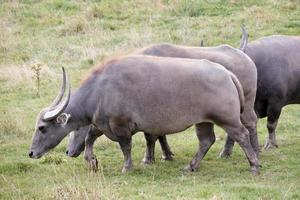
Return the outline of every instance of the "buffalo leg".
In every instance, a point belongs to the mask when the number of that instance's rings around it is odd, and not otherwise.
[[[124,163],[122,171],[122,173],[124,173],[131,170],[133,167],[132,158],[131,158],[132,138],[132,133],[129,131],[127,121],[123,119],[117,118],[116,118],[109,121],[110,128],[111,130],[116,136],[124,157]]]
[[[251,168],[251,172],[256,175],[257,174],[259,173],[259,162],[256,154],[251,145],[250,140],[249,133],[245,126],[240,123],[239,125],[233,126],[223,126],[223,127],[231,138],[239,144],[244,152],[249,162]]]
[[[193,172],[194,171],[198,168],[200,162],[206,154],[212,145],[215,141],[215,135],[213,129],[213,124],[211,123],[200,123],[195,126],[196,128],[196,132],[199,142],[199,147],[197,152],[190,163],[190,164],[185,167],[184,170],[187,171]]]
[[[255,93],[249,93],[245,96],[245,100],[244,109],[240,116],[241,116],[241,120],[242,124],[246,127],[250,135],[250,142],[253,148],[257,155],[258,157],[259,153],[259,146],[257,132],[257,116],[254,110],[255,98]],[[234,145],[234,141],[228,136],[225,143],[224,148],[220,155],[222,157],[230,157]]]
[[[167,140],[166,135],[162,136],[160,136],[158,137],[161,147],[163,153],[162,158],[164,160],[173,160],[173,157],[172,156],[174,155],[169,146]]]
[[[224,147],[221,153],[220,152],[220,157],[225,158],[229,158],[231,156],[233,147],[234,145],[234,140],[233,140],[228,136],[227,136]]]
[[[132,139],[131,137],[124,137],[120,136],[122,137],[118,137],[119,143],[120,146],[124,156],[124,163],[122,171],[122,173],[124,173],[131,170],[133,167],[133,165],[131,155]]]
[[[268,132],[269,134],[264,147],[266,149],[274,148],[275,147],[277,148],[278,146],[276,140],[275,130],[277,126],[278,120],[280,116],[281,112],[281,106],[277,106],[279,105],[275,106],[270,106],[268,107],[267,116],[267,126]]]
[[[144,163],[142,164],[150,164],[154,163],[155,159],[155,154],[154,156],[155,148],[155,143],[158,137],[159,136],[148,134],[149,133],[144,133],[144,134],[146,141],[146,150],[144,158],[142,162]]]
[[[259,145],[257,131],[257,117],[253,109],[252,112],[248,113],[248,115],[244,116],[243,114],[241,117],[242,121],[244,125],[248,130],[250,135],[250,141],[251,145],[257,156],[258,158],[259,156],[260,150]]]
[[[253,109],[251,111],[243,112],[243,114],[241,116],[241,120],[243,124],[247,129],[249,132],[251,146],[252,146],[257,156],[259,156],[259,151],[260,153],[259,146],[257,132],[257,117]],[[234,146],[234,142],[228,135],[222,153],[221,151],[220,157],[224,157],[227,158],[231,156],[233,147]]]
[[[85,149],[84,156],[85,160],[89,163],[90,167],[93,171],[97,171],[98,169],[98,162],[96,157],[93,152],[93,146],[95,141],[98,137],[102,135],[102,134],[99,130],[92,126],[89,127],[88,133],[85,140],[85,144],[86,148]]]
[[[155,148],[155,143],[157,140],[158,137],[160,143],[163,154],[162,157],[165,160],[173,160],[172,155],[174,155],[170,149],[165,135],[163,136],[157,136],[146,133],[144,133],[146,141],[146,150],[144,158],[142,162],[144,163],[142,164],[150,164],[154,163],[155,159],[155,154],[154,156]]]

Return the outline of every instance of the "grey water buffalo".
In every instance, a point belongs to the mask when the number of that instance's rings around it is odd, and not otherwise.
[[[163,57],[176,57],[198,59],[207,59],[217,63],[219,63],[232,72],[238,77],[243,87],[245,98],[245,109],[241,116],[242,122],[250,132],[251,143],[258,156],[259,150],[256,129],[257,118],[254,109],[254,105],[256,92],[257,74],[255,65],[251,59],[245,54],[239,50],[228,45],[222,45],[215,47],[191,47],[164,43],[162,44],[156,44],[134,52],[136,54],[147,55],[151,55]],[[154,160],[154,152],[155,142],[157,138],[148,136],[146,133],[145,136],[147,143],[147,147],[144,162],[147,163],[152,163]],[[88,134],[88,139],[86,144],[88,153],[92,152],[93,145],[91,142],[95,140],[100,134]],[[165,136],[161,136],[159,139],[163,150],[166,149],[166,152],[171,152]],[[69,142],[74,146],[74,140],[78,137],[82,137],[82,130],[78,136],[75,132]],[[241,43],[241,47],[244,47],[248,39],[246,34],[243,34],[243,39]],[[95,156],[85,153],[85,158],[95,158]],[[229,155],[232,153],[224,151],[220,155]],[[244,28],[242,33],[246,33]],[[202,46],[203,42],[201,42]],[[82,138],[81,142],[83,142]]]
[[[212,122],[223,128],[243,149],[251,167],[252,173],[258,173],[259,163],[257,156],[250,143],[249,132],[241,122],[240,112],[245,105],[243,90],[236,76],[221,65],[205,60],[168,58],[138,55],[118,58],[107,63],[93,73],[89,77],[79,88],[76,92],[71,95],[70,83],[68,78],[63,70],[63,89],[55,102],[51,106],[44,109],[39,113],[29,154],[30,158],[39,158],[56,145],[67,135],[78,128],[92,124],[110,139],[119,143],[124,156],[123,173],[132,168],[131,149],[132,135],[139,131],[155,136],[180,132],[195,124],[199,143],[199,149],[185,170],[194,171],[215,140],[215,136],[212,130]],[[61,95],[66,91],[64,100]]]
[[[182,58],[203,59],[207,59],[213,62],[218,63],[222,65],[228,70],[232,72],[237,76],[240,81],[242,85],[245,97],[245,106],[244,110],[241,115],[241,120],[250,133],[250,140],[253,147],[257,155],[259,154],[259,148],[256,130],[257,118],[254,109],[254,105],[256,92],[257,80],[257,73],[255,65],[251,59],[245,54],[239,50],[228,45],[222,45],[215,47],[193,47],[164,43],[150,46],[136,52],[136,54],[150,55],[164,57],[178,57]],[[148,156],[149,158],[154,157],[152,156]],[[221,154],[227,153],[226,151]],[[149,152],[154,152],[150,150]]]
[[[275,131],[282,108],[286,105],[300,103],[300,36],[293,36],[273,35],[275,36],[264,37],[245,45],[243,49],[248,56],[253,60],[256,66],[258,74],[257,93],[255,103],[255,110],[259,118],[267,117],[267,123],[268,135],[264,147],[265,149],[278,147],[275,135]],[[230,138],[227,139],[225,147],[226,151],[231,152],[234,142]]]

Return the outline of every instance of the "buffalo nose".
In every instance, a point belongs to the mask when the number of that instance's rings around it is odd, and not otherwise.
[[[29,155],[30,158],[32,158],[33,154],[32,150],[28,155]]]
[[[66,155],[68,155],[68,149],[66,152]]]

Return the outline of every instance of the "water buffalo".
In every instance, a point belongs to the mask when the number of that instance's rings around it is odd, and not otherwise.
[[[131,158],[131,143],[133,134],[140,131],[156,136],[180,132],[195,124],[199,143],[199,148],[195,156],[185,170],[194,172],[203,158],[215,140],[212,123],[219,125],[227,132],[230,137],[239,143],[249,162],[253,173],[258,173],[259,163],[257,156],[250,143],[249,132],[241,122],[240,112],[244,106],[244,96],[242,87],[235,75],[226,69],[222,65],[205,60],[170,58],[137,55],[118,58],[107,63],[102,68],[98,68],[79,88],[72,96],[70,83],[68,78],[63,70],[63,89],[55,102],[51,106],[44,109],[39,113],[29,154],[30,158],[39,158],[59,143],[69,133],[81,127],[92,124],[111,140],[118,142],[124,155],[124,161],[123,172],[130,170],[133,166]],[[63,90],[67,91],[66,97],[62,99]]]
[[[273,35],[275,36],[264,37],[245,45],[242,49],[254,62],[256,66],[258,75],[257,90],[255,105],[255,110],[259,118],[267,117],[267,128],[269,133],[264,146],[265,149],[278,147],[275,135],[275,131],[282,108],[286,105],[291,104],[300,103],[300,36],[293,36]],[[234,142],[229,138],[228,138],[225,145],[225,152],[231,152]]]
[[[257,77],[257,73],[255,65],[251,59],[245,54],[239,50],[228,45],[222,45],[215,47],[191,47],[164,43],[162,44],[156,44],[134,52],[136,54],[151,55],[163,57],[175,57],[199,59],[207,59],[217,63],[219,63],[232,72],[238,77],[243,87],[245,98],[245,109],[241,116],[242,122],[250,132],[251,143],[258,156],[259,149],[256,131],[257,118],[254,110],[254,106],[256,91]],[[146,132],[145,136],[147,143],[147,147],[144,162],[147,163],[152,163],[154,160],[154,150],[156,138],[150,137]],[[85,158],[89,160],[88,158],[96,158],[92,153],[93,143],[101,133],[95,134],[96,130],[94,130],[88,137],[86,145],[88,150],[85,154]],[[69,142],[70,146],[75,147],[77,142],[81,139],[81,143],[85,142],[83,135],[87,135],[80,130],[80,134],[74,133]],[[165,136],[160,136],[159,139],[165,156],[172,157],[168,152],[171,152]],[[243,48],[247,42],[248,36],[243,28],[243,39],[241,43],[241,48]],[[223,152],[220,154],[223,156],[230,155],[229,149],[224,148]],[[77,149],[77,154],[81,152],[81,150]]]

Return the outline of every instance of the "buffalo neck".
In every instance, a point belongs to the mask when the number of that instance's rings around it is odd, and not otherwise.
[[[99,87],[104,69],[109,66],[113,63],[117,61],[117,58],[108,62],[107,63],[96,68],[81,85],[75,93],[71,95],[70,102],[66,109],[67,114],[69,112],[74,120],[78,123],[77,128],[87,125],[92,124],[92,122],[99,111],[101,103],[101,87]]]
[[[90,103],[90,101],[88,101],[88,96],[84,93],[86,92],[80,92],[80,89],[75,92],[75,93],[71,95],[69,103],[64,113],[71,114],[72,123],[73,121],[76,125],[76,129],[77,128],[91,124],[92,115],[93,115],[88,108]]]

